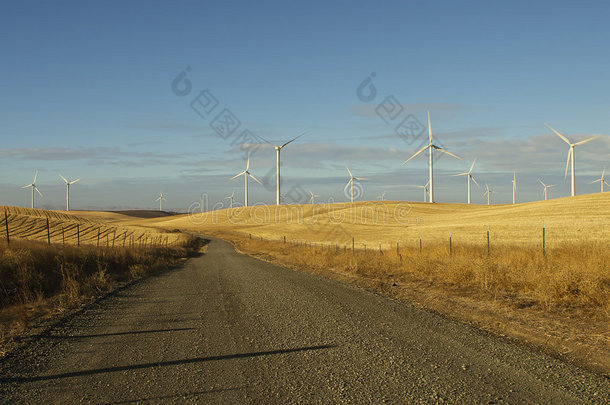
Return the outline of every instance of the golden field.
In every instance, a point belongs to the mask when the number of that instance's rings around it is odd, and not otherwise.
[[[491,246],[514,245],[541,248],[543,221],[545,226],[547,248],[558,247],[565,243],[575,243],[606,242],[610,236],[610,192],[512,205],[479,205],[405,202],[389,201],[304,205],[258,206],[143,220],[138,223],[170,229],[176,228],[204,232],[215,231],[232,232],[275,240],[297,240],[318,243],[346,245],[351,248],[351,237],[355,239],[355,249],[363,249],[365,242],[368,248],[378,248],[380,242],[384,250],[395,249],[397,239],[401,246],[419,246],[420,234],[423,241],[423,247],[445,243],[448,245],[450,234],[455,247],[461,244],[487,244],[487,226],[490,231]]]

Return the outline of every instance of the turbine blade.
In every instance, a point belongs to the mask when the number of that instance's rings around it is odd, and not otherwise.
[[[578,146],[589,142],[598,138],[602,136],[601,135],[597,135],[597,136],[592,137],[588,139],[575,143],[574,146]]]
[[[438,148],[438,146],[436,149],[441,152],[449,155],[458,159],[463,160],[460,157],[442,148]]]
[[[470,177],[472,180],[477,186],[477,187],[481,187],[480,186],[472,175]]]
[[[229,179],[232,180],[244,174],[245,173],[247,172],[244,171],[236,175]]]
[[[59,173],[59,177],[63,179],[66,184],[67,184],[69,183],[67,179],[63,176],[60,174]]]
[[[81,180],[80,178],[77,179],[71,182],[71,184],[73,184]]]
[[[36,170],[33,182],[32,184],[35,184],[37,179],[38,171],[39,170]]]
[[[36,186],[34,186],[34,190],[42,197],[43,195]]]
[[[432,142],[432,133],[431,126],[430,113],[428,109],[427,113],[429,134],[429,143],[431,146]]]
[[[474,167],[476,161],[476,157],[473,161],[473,162],[468,172],[470,174],[472,171]]]
[[[262,185],[262,183],[253,175],[249,173],[247,175],[251,177],[251,178],[257,182]]]
[[[347,165],[345,166],[350,176],[351,177],[353,178],[352,172],[350,170]]]
[[[561,134],[549,125],[550,124],[545,123],[545,125],[568,144],[571,145],[570,140],[569,142],[568,138]]]
[[[469,172],[463,172],[465,173],[461,173],[452,175],[453,177],[457,176],[461,176],[468,175],[471,173]]]
[[[596,180],[595,180],[589,183],[589,184],[593,184],[599,182],[603,181],[601,180],[603,179],[598,179]]]
[[[306,134],[306,132],[303,133],[296,137],[285,143],[279,147],[281,149],[289,144],[294,141]]]
[[[369,178],[362,178],[356,177],[353,179],[358,180],[369,180]]]
[[[352,182],[352,179],[350,179],[347,184],[346,184],[344,188],[344,192],[345,192]]]
[[[30,185],[26,185],[20,188],[28,188],[33,186],[31,183]]]
[[[565,172],[564,179],[567,178],[568,169],[570,164],[570,159],[572,152],[573,149],[571,147],[567,156],[566,168]]]
[[[249,169],[250,163],[250,153],[248,153],[247,164],[245,172],[246,171],[250,170]]]
[[[417,156],[422,153],[430,147],[432,146],[430,145],[428,145],[421,149],[413,155],[408,159],[401,164],[406,164],[407,162],[411,160]]]
[[[545,183],[543,183],[540,179],[539,182],[545,187],[546,187]]]

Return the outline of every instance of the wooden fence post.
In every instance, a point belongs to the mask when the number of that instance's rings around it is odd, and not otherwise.
[[[352,256],[355,252],[355,241],[353,236],[352,239]]]
[[[422,252],[422,236],[420,233],[419,240],[419,251],[421,255]]]
[[[47,216],[46,221],[47,233],[48,245],[52,244],[51,243],[50,238],[50,229],[49,220]]]
[[[546,244],[545,225],[545,221],[543,221],[542,232],[542,238],[543,256],[547,257],[546,256]]]
[[[80,246],[80,231],[79,224],[76,225],[77,231],[77,246]]]
[[[487,254],[489,257],[490,253],[490,230],[488,225],[487,227]]]
[[[5,227],[6,231],[7,245],[10,245],[10,241],[9,226],[7,210],[5,210]]]
[[[97,241],[97,247],[99,247],[100,232],[100,228],[98,228]]]
[[[449,251],[451,257],[452,255],[452,236],[450,231],[449,240]]]
[[[65,244],[65,232],[64,227],[65,226],[61,225],[62,235],[62,244],[66,245]]]

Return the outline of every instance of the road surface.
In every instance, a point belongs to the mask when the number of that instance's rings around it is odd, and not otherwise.
[[[237,253],[227,242],[212,240],[205,255],[190,260],[181,268],[157,274],[116,293],[44,334],[35,342],[0,363],[0,403],[191,403],[243,404],[248,403],[543,403],[551,404],[606,403],[610,397],[610,382],[604,378],[434,314],[350,285],[269,264]]]

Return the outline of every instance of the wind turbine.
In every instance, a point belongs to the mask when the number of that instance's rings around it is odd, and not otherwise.
[[[230,208],[234,207],[233,206],[234,198],[234,190],[231,195],[224,198],[231,200],[230,201]]]
[[[59,177],[63,179],[66,185],[66,211],[70,211],[70,201],[69,196],[70,186],[80,180],[80,178],[72,181],[71,182],[69,181],[64,177],[60,174],[59,173]]]
[[[604,191],[604,184],[605,184],[610,186],[605,180],[605,166],[602,172],[602,174],[600,178],[589,183],[592,184],[598,182],[600,182],[601,188],[601,193],[605,192]]]
[[[386,200],[385,199],[385,195],[386,193],[385,191],[380,195],[376,197],[378,198],[382,201]]]
[[[471,187],[470,180],[474,181],[478,188],[480,186],[479,185],[471,174],[475,164],[476,160],[477,159],[473,160],[470,170],[466,172],[453,175],[454,176],[467,176],[467,198],[468,204],[471,204]]]
[[[264,141],[273,146],[276,151],[276,205],[280,205],[281,201],[280,188],[280,151],[289,144],[304,135],[306,134],[302,132],[302,134],[288,141],[281,145],[275,145],[266,140]],[[265,138],[260,137],[263,139]]]
[[[159,211],[162,211],[162,205],[163,201],[167,201],[166,200],[162,192],[160,192],[160,194],[156,201],[159,201]]]
[[[404,162],[402,163],[405,164],[409,161],[425,151],[425,150],[429,149],[429,189],[430,203],[434,203],[433,188],[433,150],[435,149],[441,152],[449,155],[458,159],[462,159],[457,156],[446,150],[434,144],[433,143],[433,139],[430,121],[430,114],[428,110],[428,120],[429,140],[429,144],[417,152]]]
[[[364,180],[368,180],[368,178],[362,178],[354,177],[352,173],[348,167],[346,165],[346,168],[350,176],[350,179],[344,188],[344,192],[351,184],[351,203],[355,202],[354,201],[354,181],[357,180],[359,181]]]
[[[30,187],[31,189],[31,208],[34,208],[34,191],[36,191],[41,197],[43,196],[42,194],[36,186],[36,183],[38,171],[36,171],[35,174],[33,181],[31,184],[24,186],[21,188],[26,188]]]
[[[486,194],[487,198],[487,205],[490,205],[490,195],[495,192],[489,188],[488,184],[485,184],[486,190],[484,194],[483,193],[484,197]]]
[[[422,188],[424,192],[424,195],[423,202],[425,202],[427,201],[428,189],[429,181],[424,185],[415,185],[412,187]]]
[[[514,170],[514,174],[512,182],[513,190],[513,204],[516,204],[516,194],[517,186],[516,173]]]
[[[310,192],[311,197],[310,199],[310,203],[314,205],[315,197],[319,197],[319,195],[315,195],[311,190]]]
[[[556,185],[547,185],[540,180],[538,181],[543,185],[544,189],[543,194],[544,192],[544,196],[545,202],[547,199],[547,188],[549,188],[554,186]]]
[[[574,150],[575,146],[579,146],[586,143],[591,141],[600,137],[602,135],[598,135],[576,143],[571,143],[568,138],[561,134],[553,128],[548,124],[544,124],[563,140],[570,146],[569,152],[567,158],[566,170],[565,173],[564,178],[567,178],[568,168],[571,164],[571,196],[575,196],[575,160],[574,156],[575,152]]]
[[[250,177],[257,182],[262,185],[262,183],[254,176],[249,172],[250,162],[250,153],[248,153],[247,164],[245,170],[231,178],[230,180],[232,180],[242,175],[244,175],[245,192],[245,201],[244,206],[247,207],[248,205],[248,177]]]

